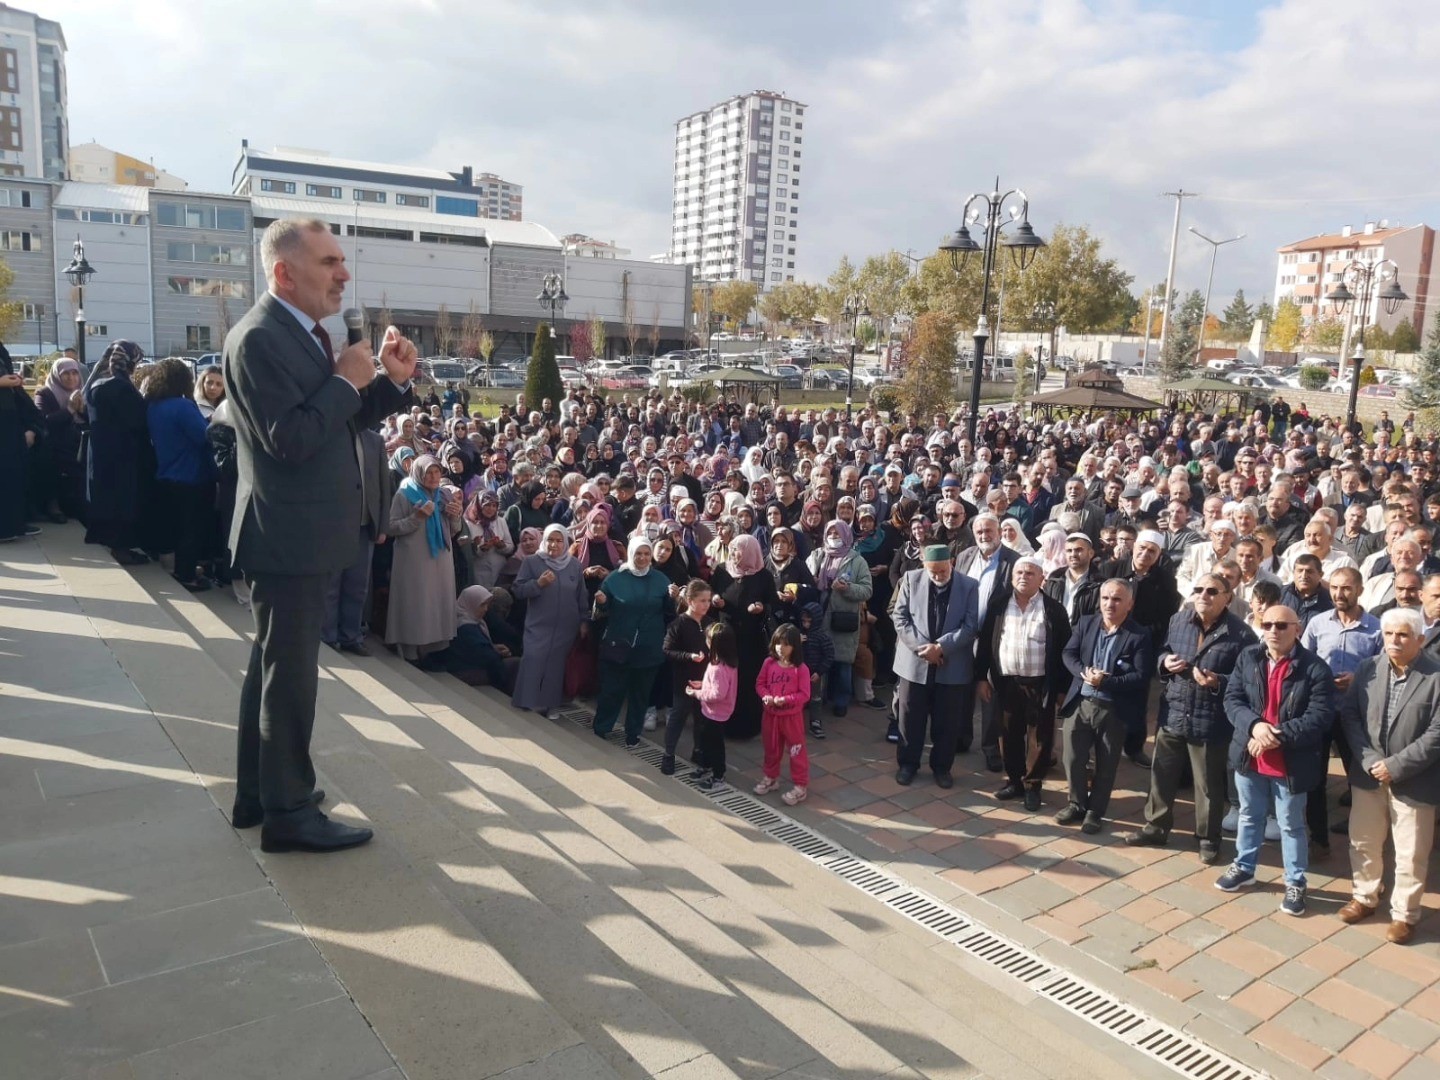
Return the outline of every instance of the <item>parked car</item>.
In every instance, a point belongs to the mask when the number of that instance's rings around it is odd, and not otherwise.
[[[428,358],[417,364],[416,377],[418,382],[443,384],[453,382],[458,383],[466,381],[468,374],[466,366],[463,362],[446,358]]]
[[[222,354],[218,352],[209,352],[201,355],[195,360],[194,365],[195,370],[198,371],[206,367],[222,365]]]
[[[525,375],[510,368],[498,367],[492,369],[487,373],[481,373],[479,380],[475,385],[486,388],[495,389],[523,389],[526,382]]]
[[[781,378],[781,386],[785,389],[801,389],[803,385],[804,373],[800,367],[792,364],[779,364],[771,367],[771,373]]]

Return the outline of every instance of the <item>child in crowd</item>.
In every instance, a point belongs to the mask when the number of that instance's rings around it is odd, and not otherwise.
[[[738,648],[734,629],[726,622],[716,622],[708,629],[707,642],[710,662],[701,681],[687,684],[685,694],[699,702],[701,715],[697,720],[697,741],[699,752],[695,758],[697,766],[689,776],[700,781],[699,786],[703,791],[716,791],[725,789],[726,755],[724,723],[729,720],[735,705],[738,683]]]
[[[698,579],[689,582],[677,597],[684,610],[672,621],[666,631],[663,646],[664,655],[672,664],[672,686],[678,690],[698,683],[704,674],[707,657],[706,636],[703,623],[711,608],[712,596],[711,586]],[[673,702],[666,722],[661,770],[664,775],[673,775],[675,768],[675,754],[687,718],[694,718],[697,751],[701,752],[699,725],[700,702],[688,693],[673,694]],[[696,765],[708,764],[708,760],[695,755]]]
[[[764,750],[763,777],[753,790],[762,796],[778,788],[782,757],[789,756],[791,779],[795,786],[781,797],[791,807],[805,800],[808,793],[808,757],[805,744],[804,709],[811,697],[811,675],[803,659],[803,642],[800,630],[791,623],[778,627],[771,639],[769,657],[764,661],[756,685],[764,710],[762,716],[762,738]]]
[[[833,640],[824,624],[823,609],[819,603],[811,602],[802,606],[800,622],[804,662],[810,673],[811,685],[810,697],[805,709],[809,733],[818,740],[824,740],[826,736],[820,716],[825,679],[834,661],[835,654]]]

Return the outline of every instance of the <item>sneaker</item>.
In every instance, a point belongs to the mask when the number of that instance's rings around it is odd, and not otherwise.
[[[824,740],[826,736],[822,723],[817,719],[809,721],[808,730],[811,737],[817,740]]]
[[[644,717],[642,726],[644,731],[648,732],[652,732],[656,730],[658,725],[657,709],[651,708],[646,710]]]
[[[893,720],[888,725],[886,736],[886,741],[892,744],[899,744],[901,737],[898,722]]]
[[[802,786],[796,786],[782,795],[782,799],[785,804],[791,806],[797,805],[805,800],[808,794],[807,788]]]
[[[704,779],[700,780],[698,786],[702,791],[709,792],[718,792],[726,790],[728,786],[723,778],[717,778],[712,775],[707,775]]]
[[[1217,889],[1227,892],[1237,892],[1254,884],[1255,880],[1254,874],[1244,870],[1237,865],[1233,865],[1214,883]]]
[[[662,760],[660,766],[660,770],[663,775],[670,776],[674,775],[676,767],[674,755],[662,755]]]
[[[1281,839],[1281,831],[1276,819],[1272,817],[1266,819],[1264,834],[1264,839],[1269,842],[1275,842]]]
[[[870,700],[860,703],[864,706],[872,709],[881,710],[888,708],[888,702],[883,701],[877,697],[872,697]]]
[[[628,748],[633,748],[639,745],[639,736],[625,736],[624,745]]]
[[[1221,826],[1223,832],[1230,833],[1236,833],[1238,829],[1238,823],[1239,817],[1238,808],[1232,806],[1226,813],[1222,819]]]
[[[710,774],[710,770],[702,766],[697,766],[689,771],[687,775],[689,780],[698,781],[702,780]]]
[[[1307,889],[1302,885],[1287,884],[1279,910],[1290,916],[1300,916],[1304,914]]]
[[[756,795],[765,795],[770,793],[777,789],[780,785],[780,781],[778,777],[772,778],[762,776],[761,780],[752,789]]]

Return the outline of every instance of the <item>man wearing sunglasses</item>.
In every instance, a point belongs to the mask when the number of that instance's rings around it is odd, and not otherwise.
[[[1306,793],[1316,788],[1325,772],[1321,745],[1335,718],[1334,678],[1323,661],[1300,643],[1301,621],[1294,609],[1279,604],[1266,609],[1261,618],[1262,644],[1242,650],[1224,693],[1225,710],[1234,728],[1229,757],[1240,799],[1236,859],[1215,884],[1221,891],[1236,892],[1253,884],[1268,811],[1273,803],[1280,832],[1286,891],[1279,910],[1294,917],[1304,914],[1306,901],[1308,852],[1305,818]]]
[[[1191,588],[1190,603],[1172,618],[1156,664],[1162,688],[1155,740],[1149,796],[1145,808],[1146,826],[1125,838],[1130,846],[1165,846],[1174,820],[1174,806],[1187,761],[1194,778],[1195,825],[1200,861],[1208,866],[1218,862],[1227,782],[1227,751],[1234,730],[1223,709],[1226,686],[1241,651],[1257,641],[1244,621],[1228,610],[1232,590],[1226,578],[1216,574],[1202,575]]]

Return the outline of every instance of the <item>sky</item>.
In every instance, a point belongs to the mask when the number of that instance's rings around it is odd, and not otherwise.
[[[675,120],[756,87],[781,91],[807,104],[807,190],[796,263],[801,279],[822,281],[843,254],[855,261],[893,249],[925,256],[959,223],[966,197],[994,184],[1024,189],[1041,236],[1057,222],[1087,225],[1142,288],[1164,278],[1175,204],[1161,193],[1182,188],[1202,197],[1185,201],[1175,287],[1204,289],[1211,249],[1184,230],[1190,225],[1217,239],[1246,234],[1219,253],[1211,310],[1221,310],[1238,287],[1254,302],[1272,291],[1278,245],[1369,220],[1440,226],[1440,63],[1440,5],[1408,4],[1404,14],[1353,0],[1007,0],[735,0],[715,5],[669,0],[253,0],[34,0],[22,5],[61,22],[67,39],[72,142],[95,141],[169,169],[199,190],[229,190],[240,144],[310,147],[348,158],[497,173],[524,186],[524,215],[557,233],[584,232],[648,257],[668,248]]]

